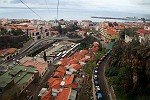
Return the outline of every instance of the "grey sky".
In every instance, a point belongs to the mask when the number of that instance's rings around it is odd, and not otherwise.
[[[90,16],[106,16],[119,17],[121,16],[113,13],[117,12],[120,13],[122,16],[122,18],[124,14],[124,17],[130,15],[131,15],[131,17],[135,16],[140,17],[149,17],[150,15],[150,0],[60,0],[60,4],[59,9],[60,7],[59,14],[60,18],[67,18],[67,19],[71,18],[75,19],[90,18]],[[18,18],[29,18],[31,19],[38,18],[36,15],[27,9],[22,10],[16,9],[5,9],[1,7],[21,7],[25,8],[26,6],[23,5],[20,1],[20,0],[0,0],[0,19],[1,17]],[[50,11],[47,10],[47,6],[46,5],[45,0],[22,0],[24,2],[30,7],[33,8],[46,8],[42,10],[34,9],[40,16],[45,17],[42,19],[50,19],[48,18],[54,19],[56,16],[56,10],[57,0],[46,0],[50,9]],[[19,12],[22,15],[18,15]]]

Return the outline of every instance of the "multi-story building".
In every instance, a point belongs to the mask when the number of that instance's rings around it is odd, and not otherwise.
[[[23,63],[23,65],[29,67],[27,66],[32,66],[36,68],[39,73],[39,77],[41,77],[42,78],[48,69],[48,63],[46,62],[39,62],[30,60],[28,61],[27,59],[27,61]]]
[[[13,98],[15,96],[19,96],[23,91],[24,90],[25,90],[28,85],[30,85],[31,82],[33,82],[33,80],[38,80],[38,71],[36,70],[37,69],[31,66],[30,67],[22,66],[16,66],[14,67],[2,75],[0,77],[0,94],[1,94],[0,96],[1,100],[5,100],[9,98]]]

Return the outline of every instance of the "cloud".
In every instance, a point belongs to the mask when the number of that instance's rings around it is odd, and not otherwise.
[[[127,13],[142,14],[149,15],[150,13],[150,0],[60,0],[59,11],[59,12],[61,15],[62,16],[67,16],[65,17],[72,15],[72,14],[77,17],[81,16],[81,13],[85,14],[85,17],[87,16],[86,14],[93,16],[92,15],[94,14],[96,16],[101,14],[102,12],[107,13],[109,13],[105,15],[111,16],[112,13],[109,12],[117,12],[124,13],[125,13],[124,16]],[[59,1],[55,0],[46,0],[47,2],[47,4],[46,4],[45,0],[21,0],[25,3],[31,8],[33,8],[37,13],[40,10],[42,10],[42,12],[46,11],[45,13],[45,17],[48,13],[47,6],[48,4],[48,8],[50,8],[50,12],[54,12],[56,15],[57,2]],[[0,7],[14,7],[26,8],[26,6],[21,3],[20,0],[0,0]],[[6,10],[1,8],[0,10],[2,11],[3,9],[7,14],[7,11]],[[45,8],[43,9],[34,9],[35,8]],[[116,14],[116,18],[117,16],[119,17],[118,13]],[[66,11],[67,13],[69,15],[66,15]],[[28,9],[28,8],[26,10],[30,11]],[[9,8],[7,9],[10,10]],[[14,10],[16,10],[15,8]],[[104,16],[103,14],[102,16]]]
[[[0,3],[10,3],[15,0],[0,0]]]

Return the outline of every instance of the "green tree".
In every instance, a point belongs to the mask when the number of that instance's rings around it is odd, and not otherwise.
[[[61,34],[62,33],[62,29],[60,23],[56,28],[59,33]]]
[[[20,29],[16,29],[18,30],[12,30],[12,34],[15,36],[21,35],[25,33]]]
[[[7,32],[7,30],[3,28],[0,29],[1,30],[0,33],[0,35],[5,35]]]

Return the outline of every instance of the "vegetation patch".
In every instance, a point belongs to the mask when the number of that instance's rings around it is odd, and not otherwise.
[[[138,41],[134,40],[128,43],[125,43],[124,40],[121,40],[116,42],[111,53],[110,58],[108,63],[109,67],[106,71],[106,75],[109,83],[113,86],[116,96],[117,100],[146,100],[148,97],[150,100],[150,75],[149,73],[150,69],[149,64],[150,66],[150,46],[148,43],[142,44],[141,45]]]

